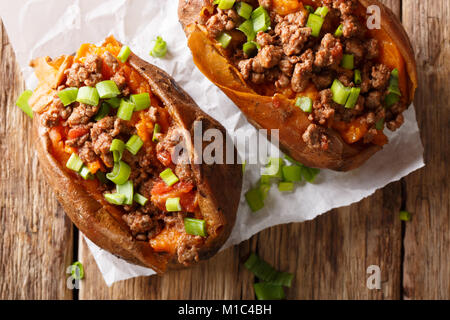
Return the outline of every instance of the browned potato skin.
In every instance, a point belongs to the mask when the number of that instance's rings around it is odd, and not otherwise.
[[[344,142],[339,133],[332,129],[326,129],[331,141],[328,150],[313,150],[304,143],[302,136],[310,122],[305,114],[298,108],[292,108],[293,102],[280,95],[272,97],[258,95],[248,86],[236,68],[228,63],[214,43],[207,36],[201,26],[197,24],[202,7],[212,8],[212,0],[179,0],[179,7],[178,12],[180,21],[188,38],[188,44],[192,52],[194,62],[200,70],[226,94],[244,113],[249,121],[257,128],[274,129],[279,129],[279,137],[281,149],[295,159],[308,166],[320,168],[326,168],[341,171],[348,171],[359,167],[382,147],[372,144],[364,145],[356,144],[350,145]],[[387,31],[397,45],[399,50],[404,57],[409,78],[409,91],[408,104],[412,102],[417,84],[417,74],[414,53],[408,37],[401,23],[392,11],[376,0],[359,0],[363,6],[378,5],[381,9],[382,28]],[[277,100],[278,107],[274,107],[274,100]]]
[[[108,207],[95,200],[86,190],[82,184],[80,179],[75,176],[52,156],[50,139],[46,130],[41,126],[40,115],[36,112],[33,123],[33,132],[36,139],[36,147],[41,167],[48,182],[55,192],[66,213],[79,229],[91,240],[102,248],[132,263],[152,268],[158,273],[162,273],[168,268],[180,268],[185,267],[177,262],[176,257],[169,259],[166,255],[154,252],[148,242],[136,241],[132,236],[127,226],[108,211]],[[204,260],[214,255],[227,239],[234,225],[241,192],[242,180],[242,170],[241,165],[235,164],[192,165],[191,166],[199,193],[199,206],[203,216],[207,223],[208,238],[199,253],[200,259]],[[176,124],[190,131],[193,145],[193,121],[202,121],[204,131],[210,128],[216,128],[226,134],[225,129],[215,120],[203,112],[190,97],[167,73],[132,54],[129,59],[129,63],[148,81],[155,95],[164,103]],[[191,160],[195,152],[192,147]]]

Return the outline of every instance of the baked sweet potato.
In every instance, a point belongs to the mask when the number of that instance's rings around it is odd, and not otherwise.
[[[345,171],[357,168],[389,141],[383,132],[385,125],[391,130],[397,129],[403,122],[402,112],[412,103],[417,85],[417,75],[414,54],[407,34],[396,16],[377,0],[251,0],[241,1],[179,0],[179,19],[185,31],[195,64],[215,84],[237,105],[256,128],[279,129],[280,148],[293,158],[307,166]],[[378,16],[367,15],[367,8],[375,4],[380,10]],[[380,18],[381,28],[369,29],[366,21],[378,22],[372,18]]]
[[[90,44],[82,45],[75,56],[62,56],[54,60],[48,57],[36,59],[31,64],[40,82],[29,101],[34,113],[34,133],[40,163],[48,182],[54,190],[67,215],[86,236],[100,247],[133,263],[151,268],[160,273],[167,269],[186,266],[213,256],[228,237],[234,224],[241,191],[242,175],[241,165],[211,164],[194,164],[193,160],[197,152],[193,145],[194,122],[198,120],[204,130],[214,128],[226,133],[220,124],[202,111],[168,74],[131,53],[126,61],[122,62],[117,58],[123,46],[111,36],[100,47]],[[172,158],[174,145],[183,142],[190,163],[174,163]],[[96,87],[100,97],[82,96],[81,90]],[[69,90],[74,90],[75,94],[71,98]],[[106,95],[102,84],[108,88]]]

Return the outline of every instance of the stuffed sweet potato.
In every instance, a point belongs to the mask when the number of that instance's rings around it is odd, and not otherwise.
[[[74,56],[62,56],[54,60],[48,57],[36,59],[31,64],[40,82],[29,101],[34,113],[34,130],[40,163],[47,179],[69,217],[86,236],[102,248],[133,263],[148,267],[163,273],[167,268],[186,266],[210,257],[217,251],[228,237],[233,226],[240,196],[242,177],[241,165],[207,164],[193,164],[196,153],[193,138],[194,122],[201,124],[203,130],[215,128],[226,134],[224,128],[216,121],[202,112],[191,98],[163,71],[137,57],[113,38],[109,37],[102,46],[83,44]],[[189,161],[173,161],[174,150],[180,143]]]
[[[383,129],[395,130],[403,124],[402,113],[412,102],[417,84],[416,62],[408,37],[400,22],[390,10],[376,0],[215,0],[179,0],[179,19],[184,28],[195,64],[214,83],[241,109],[251,123],[258,128],[279,129],[280,147],[293,158],[309,166],[345,171],[357,168],[388,142]]]

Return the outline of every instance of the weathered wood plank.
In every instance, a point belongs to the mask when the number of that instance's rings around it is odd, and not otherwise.
[[[450,299],[450,216],[449,205],[450,193],[448,185],[450,179],[448,167],[449,146],[450,104],[449,80],[450,74],[450,34],[448,23],[450,12],[450,1],[426,1],[404,0],[403,5],[404,24],[410,35],[416,52],[419,74],[419,88],[415,102],[417,114],[425,149],[426,168],[406,178],[406,208],[413,213],[413,220],[405,224],[404,254],[404,299]]]
[[[66,266],[70,264],[72,259],[72,225],[57,202],[53,194],[44,180],[34,151],[31,133],[31,121],[24,113],[14,106],[16,97],[24,90],[23,79],[1,20],[0,21],[0,151],[1,156],[0,167],[0,225],[1,229],[0,246],[0,299],[72,299],[72,292],[66,288]]]

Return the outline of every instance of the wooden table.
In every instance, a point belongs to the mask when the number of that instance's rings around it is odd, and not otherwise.
[[[46,183],[33,150],[29,119],[13,103],[24,87],[23,81],[4,27],[0,23],[0,193],[1,226],[0,249],[0,299],[253,299],[253,277],[242,265],[242,259],[251,251],[256,252],[277,268],[295,274],[294,285],[286,291],[288,299],[450,299],[450,254],[449,171],[447,167],[449,152],[449,101],[450,41],[448,19],[450,12],[450,2],[446,0],[425,1],[419,0],[383,0],[401,19],[412,40],[418,61],[419,83],[415,104],[425,150],[426,168],[412,174],[398,182],[392,183],[372,196],[352,206],[333,210],[313,221],[274,227],[258,234],[249,240],[218,255],[206,263],[184,271],[170,272],[162,277],[142,277],[120,282],[108,288],[78,231],[66,216]],[[77,259],[84,263],[86,276],[79,291],[66,289],[66,267]],[[366,270],[369,265],[377,265],[381,268],[382,290],[369,290],[366,286],[367,277]],[[405,223],[399,220],[398,213],[402,208],[412,212],[413,220]]]

